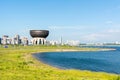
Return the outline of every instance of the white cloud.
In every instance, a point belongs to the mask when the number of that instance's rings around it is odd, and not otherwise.
[[[118,24],[114,25],[112,21],[108,21],[107,23],[113,24],[110,26],[106,26],[108,27],[104,29],[92,26],[93,27],[89,26],[90,27],[86,26],[49,26],[48,28],[50,29],[51,33],[50,35],[54,37],[52,38],[59,38],[61,35],[65,41],[65,39],[69,40],[68,39],[80,40],[82,42],[113,42],[120,41],[120,36],[119,38],[120,32],[120,25]]]
[[[110,29],[106,32],[113,33],[120,33],[120,29]]]
[[[107,21],[104,23],[108,24],[112,24],[114,22],[112,21]]]
[[[85,27],[83,26],[50,26],[47,28],[52,29],[60,29],[58,30],[63,29],[81,29]]]
[[[81,38],[84,40],[90,42],[104,42],[102,41],[107,42],[110,41],[108,42],[116,41],[120,41],[120,36],[119,38],[120,30],[120,29],[110,29],[108,30],[96,33],[86,35]]]

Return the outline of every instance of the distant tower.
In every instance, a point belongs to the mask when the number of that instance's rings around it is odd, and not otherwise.
[[[49,31],[47,30],[30,30],[30,35],[31,35],[33,39],[32,38],[32,43],[33,45],[37,45],[41,44],[42,45],[46,44],[46,38],[49,34]]]
[[[61,36],[60,42],[62,46],[63,45],[63,41]]]

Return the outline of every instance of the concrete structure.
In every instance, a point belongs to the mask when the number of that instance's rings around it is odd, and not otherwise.
[[[21,42],[20,36],[19,35],[15,35],[14,40],[15,44],[20,44]]]
[[[19,35],[15,35],[15,37],[11,39],[11,44],[18,44],[16,45],[21,44],[21,40]]]
[[[33,39],[31,40],[33,45],[41,45],[39,44],[44,45],[45,45],[47,41],[46,42],[46,38],[49,34],[49,31],[47,30],[30,30],[30,34]]]
[[[0,40],[0,44],[9,45],[9,44],[16,45],[28,45],[29,43],[28,38],[24,37],[21,39],[19,35],[15,35],[15,37],[11,38],[10,39],[8,35],[3,35],[2,39],[1,37]]]
[[[21,44],[24,45],[28,45],[29,41],[28,42],[28,38],[24,37],[21,39]]]
[[[10,43],[8,36],[9,37],[8,35],[3,35],[2,40],[2,44],[6,45],[6,44]]]
[[[52,45],[58,45],[61,44],[57,41],[49,41],[49,44]]]
[[[81,43],[79,41],[71,40],[67,40],[67,42],[65,44],[72,46],[77,46]]]

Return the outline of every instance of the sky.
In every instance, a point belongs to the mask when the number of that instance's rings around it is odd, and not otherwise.
[[[90,43],[109,42],[116,42],[116,41],[120,42],[120,0],[0,0],[0,37],[2,37],[4,35],[9,35],[9,37],[15,37],[13,36],[17,34],[30,38],[32,37],[29,34],[29,30],[35,29],[36,30],[43,30],[43,29],[51,31],[47,39],[48,40],[60,40],[61,36],[63,40],[63,41],[70,40],[78,40],[82,43]]]

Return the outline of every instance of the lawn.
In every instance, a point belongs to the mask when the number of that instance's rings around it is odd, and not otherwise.
[[[94,48],[81,48],[66,46],[12,46],[11,44],[8,48],[4,48],[1,44],[0,49],[0,80],[120,80],[120,75],[104,73],[105,72],[95,72],[79,70],[64,70],[53,67],[43,63],[39,61],[32,56],[32,54],[39,52],[45,52],[56,51],[73,50],[90,51],[95,51],[100,49]]]

